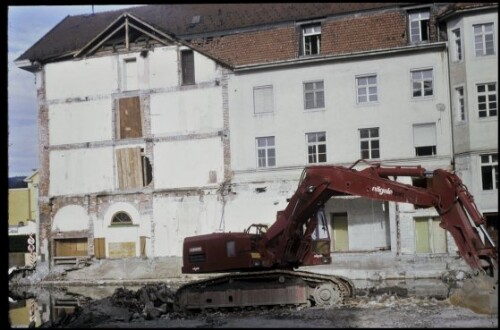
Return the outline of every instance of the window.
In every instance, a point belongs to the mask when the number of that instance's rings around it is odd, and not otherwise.
[[[478,114],[480,118],[497,116],[497,98],[496,83],[489,83],[485,84],[478,84],[477,87]]]
[[[227,241],[226,244],[227,257],[235,257],[236,255],[235,241]]]
[[[125,212],[118,212],[114,214],[112,218],[111,223],[113,225],[119,224],[120,225],[127,224],[131,224],[133,223],[130,216]]]
[[[356,78],[357,92],[357,103],[363,103],[374,102],[378,101],[377,82],[377,78],[376,74],[371,76],[359,77]]]
[[[463,87],[459,87],[455,89],[455,94],[457,110],[457,117],[458,121],[465,121],[466,119],[465,106],[464,93],[464,89]]]
[[[412,93],[413,97],[418,97],[433,96],[433,84],[432,69],[427,69],[425,70],[416,70],[411,72],[412,86]]]
[[[119,123],[118,134],[118,139],[135,138],[142,137],[142,122],[141,115],[140,100],[138,96],[133,97],[123,98],[118,99],[118,114],[119,118],[118,123]]]
[[[430,15],[429,11],[423,11],[419,12],[409,13],[409,25],[410,43],[417,43],[425,41],[429,41],[429,19]]]
[[[487,24],[481,24],[473,26],[474,32],[474,47],[476,56],[480,56],[493,55],[494,53],[494,38],[493,23],[489,23]]]
[[[310,82],[304,83],[304,97],[305,109],[323,108],[325,107],[324,98],[324,85],[323,81],[318,81],[314,82]]]
[[[482,188],[484,190],[493,190],[498,189],[498,154],[497,153],[493,154],[480,155],[481,162],[481,166]]]
[[[276,164],[275,141],[275,137],[261,137],[256,139],[257,150],[258,164],[258,168],[274,167]]]
[[[308,164],[319,163],[324,163],[327,161],[326,150],[326,132],[318,132],[316,133],[307,133],[306,136],[308,155]]]
[[[185,51],[181,51],[181,55],[182,77],[182,85],[190,85],[195,84],[194,58],[194,52],[191,50],[183,50]]]
[[[428,156],[436,154],[436,127],[435,123],[430,123],[426,124],[417,124],[413,125],[413,130],[414,144],[416,156]]]
[[[315,55],[320,54],[321,38],[321,24],[316,24],[314,25],[308,25],[302,27],[302,55]]]
[[[259,87],[254,87],[253,91],[254,99],[254,114],[270,113],[274,112],[273,111],[273,86],[261,86]]]
[[[124,60],[123,71],[123,81],[122,79],[123,86],[123,90],[125,91],[136,90],[138,89],[138,74],[136,58],[130,58]]]
[[[124,148],[116,149],[116,156],[118,183],[120,189],[140,188],[146,186],[152,182],[152,167],[149,158],[144,155],[142,148],[138,147],[133,148]]]
[[[461,61],[462,59],[462,43],[461,38],[460,29],[454,29],[452,32],[453,36],[454,48],[454,60],[457,61]]]
[[[380,158],[380,151],[379,132],[379,128],[367,128],[359,130],[360,136],[360,143],[361,159],[371,159]]]

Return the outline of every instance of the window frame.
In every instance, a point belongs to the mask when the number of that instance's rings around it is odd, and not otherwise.
[[[275,136],[264,136],[262,137],[256,137],[255,139],[257,167],[258,169],[275,168],[276,166],[276,141]],[[259,140],[266,141],[264,146],[259,146]],[[269,153],[270,149],[274,151],[274,156],[270,157]],[[264,151],[265,154],[264,157],[261,157],[259,151]],[[269,165],[270,159],[274,159],[274,165]],[[264,159],[265,164],[261,166],[261,159]],[[272,139],[273,144],[271,146],[268,139]]]
[[[498,153],[492,153],[490,154],[480,154],[479,157],[480,168],[481,182],[481,190],[486,192],[498,190]],[[485,181],[483,169],[485,168],[491,168],[491,189],[485,189]],[[488,157],[488,162],[483,162],[483,157]],[[493,159],[496,158],[496,161]]]
[[[421,157],[436,156],[437,154],[437,126],[435,122],[429,122],[427,123],[421,123],[413,124],[412,127],[413,141],[413,145],[415,152],[415,157]],[[416,138],[416,127],[422,127],[425,126],[433,126],[434,130],[434,145],[418,145],[417,147]],[[430,155],[429,153],[419,154],[419,150],[421,153],[426,151],[430,149]]]
[[[474,57],[478,58],[488,56],[492,56],[496,55],[495,48],[495,35],[494,22],[489,22],[485,23],[478,23],[472,25]],[[492,37],[490,42],[492,43],[492,53],[487,53],[488,50],[486,37],[490,35]],[[478,44],[476,40],[478,36],[481,37],[481,49],[478,49]],[[492,25],[491,32],[485,31],[487,26]],[[475,28],[480,26],[481,30],[478,35]],[[478,51],[481,51],[481,54],[478,54]]]
[[[435,94],[434,74],[434,70],[432,67],[426,68],[410,69],[410,73],[411,98],[414,100],[429,99],[434,98]],[[430,95],[425,95],[425,89],[426,89],[425,85],[426,81],[430,81],[424,78],[424,72],[428,72],[426,71],[430,71],[431,75],[430,79],[432,92]],[[419,96],[415,96],[415,83],[419,83],[419,91],[423,94]],[[413,75],[420,72],[422,76],[419,79],[415,79]]]
[[[303,108],[304,106],[304,111],[308,111],[321,110],[325,109],[325,86],[323,78],[318,80],[304,81],[303,84],[303,97],[304,101]],[[310,94],[311,92],[313,95],[313,100],[314,106],[308,108],[307,105],[307,99],[306,94]],[[323,103],[320,107],[318,104],[318,94],[322,93],[322,99]],[[313,89],[311,90],[306,90],[306,85],[308,84],[313,84]],[[317,88],[316,84],[317,84],[320,83],[323,85],[322,88]]]
[[[380,131],[380,127],[371,127],[369,128],[359,128],[358,131],[360,158],[369,160],[376,159],[381,159]],[[374,141],[378,142],[378,148],[374,148],[372,144]],[[378,136],[372,136],[372,130],[376,130]],[[367,142],[368,148],[363,148],[363,142]],[[376,150],[378,153],[378,157],[374,157],[373,152]],[[366,132],[368,133],[366,138],[362,136],[362,132]],[[368,152],[368,157],[364,157],[364,152]]]
[[[181,73],[181,85],[183,86],[196,85],[195,74],[195,55],[193,49],[185,49],[180,51]],[[187,70],[189,65],[191,66],[191,70]],[[191,60],[188,62],[186,61]]]
[[[461,29],[462,28],[458,27],[451,31],[453,36],[453,45],[454,49],[453,54],[453,61],[456,62],[462,62],[463,60],[463,49],[462,44],[463,46]]]
[[[463,85],[459,85],[461,86],[456,86],[454,89],[454,96],[456,112],[456,122],[460,123],[464,123],[467,122],[466,100],[465,90],[465,86]],[[461,96],[459,91],[459,90],[461,90]]]
[[[110,226],[126,226],[133,225],[134,223],[129,213],[125,211],[116,211],[112,216],[110,222]],[[122,220],[115,222],[114,220],[120,215],[122,215],[129,219],[127,220],[129,221],[120,221]]]
[[[356,103],[359,105],[375,104],[379,102],[378,76],[377,74],[365,74],[361,75],[355,76],[356,93]],[[359,92],[360,88],[361,88],[365,89],[365,93],[366,101],[360,101],[360,96]],[[362,87],[359,86],[360,79],[367,79],[367,81],[366,85],[362,85]],[[370,87],[374,87],[375,89],[375,94],[370,94],[370,90],[369,92]],[[370,85],[369,80],[371,78],[374,77],[375,79],[375,83]],[[370,100],[370,95],[375,95],[376,99],[377,100]]]
[[[300,26],[301,30],[301,41],[302,51],[301,56],[312,56],[321,54],[321,42],[322,28],[321,23],[312,23],[304,24]],[[312,53],[312,43],[316,43],[315,47],[318,51],[316,53]],[[314,30],[311,32],[306,32],[307,28],[311,28]],[[308,54],[308,44],[311,44]],[[310,38],[312,40],[306,40]]]
[[[122,91],[135,91],[139,90],[139,79],[138,75],[139,71],[138,65],[138,61],[136,57],[128,57],[122,59]],[[134,81],[130,80],[131,75],[129,71],[130,67],[129,63],[135,63],[135,74]],[[131,82],[133,82],[134,83],[136,88],[130,88]]]
[[[316,132],[305,133],[306,144],[307,160],[307,164],[318,164],[327,163],[327,146],[326,131],[322,131]],[[320,152],[320,146],[324,146],[324,152]],[[319,136],[323,135],[324,140],[320,141]],[[324,156],[324,161],[319,160],[323,154]],[[310,141],[310,137],[314,137],[314,141]],[[311,154],[311,147],[315,148]],[[313,161],[310,160],[312,156]]]
[[[498,117],[498,89],[497,82],[487,82],[485,83],[476,83],[476,87],[475,91],[476,93],[476,97],[477,119],[481,120]],[[491,102],[488,97],[493,95],[495,96],[495,110],[490,109]],[[488,88],[489,85],[494,85],[495,89],[493,92],[489,93]],[[480,109],[480,105],[484,103],[486,108],[483,110]],[[480,92],[479,89],[480,86],[484,86],[484,92]],[[480,103],[480,97],[485,97],[485,101]],[[486,116],[481,116],[481,114],[484,110]],[[490,115],[493,110],[495,113],[494,115]]]
[[[424,9],[409,11],[407,15],[408,19],[408,30],[409,42],[410,44],[429,43],[430,41],[430,9],[426,8]],[[418,35],[418,40],[413,40],[413,36],[417,36],[417,34],[412,34],[412,23],[418,22]],[[422,24],[423,21],[427,21],[425,29],[427,34],[427,39],[423,41]],[[429,16],[426,18],[421,16],[424,14],[424,16]],[[413,18],[411,17],[417,15],[417,17]]]

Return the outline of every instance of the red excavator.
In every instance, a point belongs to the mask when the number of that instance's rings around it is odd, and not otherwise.
[[[331,264],[330,241],[323,206],[331,197],[346,195],[358,196],[378,200],[409,203],[419,207],[434,207],[441,217],[440,226],[449,232],[454,239],[461,255],[474,271],[493,275],[497,270],[498,255],[494,243],[484,226],[485,220],[478,210],[471,195],[458,176],[443,169],[428,171],[420,166],[384,166],[372,164],[362,170],[353,168],[362,160],[358,160],[349,168],[341,166],[308,166],[303,170],[297,189],[284,210],[278,212],[276,221],[269,228],[262,224],[253,225],[243,232],[214,233],[184,238],[182,273],[227,273],[212,278],[191,282],[179,288],[177,292],[177,303],[181,309],[203,309],[236,308],[270,305],[311,305],[324,306],[337,305],[354,296],[354,286],[348,278],[295,270],[299,266]],[[396,178],[403,176],[417,178],[432,178],[426,188],[396,182]]]

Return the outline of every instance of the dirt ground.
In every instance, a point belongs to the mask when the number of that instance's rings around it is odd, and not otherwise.
[[[68,315],[54,323],[43,323],[41,327],[78,328],[249,328],[498,328],[498,313],[490,315],[476,313],[469,309],[452,305],[448,299],[402,297],[389,293],[370,295],[351,299],[345,306],[324,308],[314,307],[305,308],[287,307],[266,308],[255,310],[219,311],[207,312],[176,312],[172,306],[173,290],[163,284],[151,284],[143,287],[136,291],[118,288],[111,297],[89,301],[72,315]]]

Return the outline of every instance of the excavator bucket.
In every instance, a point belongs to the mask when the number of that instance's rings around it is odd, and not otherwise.
[[[492,277],[482,273],[478,275],[466,279],[461,287],[454,290],[449,299],[450,303],[454,305],[470,309],[479,314],[498,314],[498,272],[496,272],[496,276]]]

